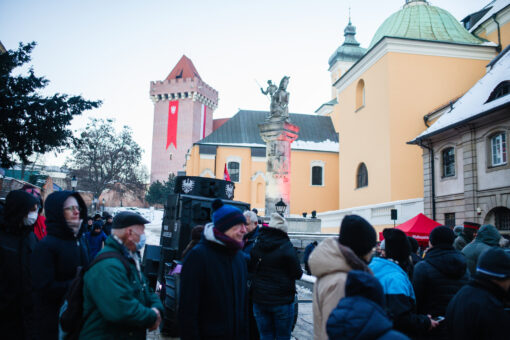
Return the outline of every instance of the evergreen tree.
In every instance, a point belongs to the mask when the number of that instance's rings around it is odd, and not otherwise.
[[[73,140],[72,131],[68,128],[74,116],[81,114],[84,110],[100,107],[101,101],[89,101],[79,96],[71,96],[59,93],[46,97],[37,92],[46,87],[49,81],[43,77],[37,77],[31,67],[26,74],[15,75],[14,71],[31,60],[31,53],[36,44],[33,42],[25,45],[20,43],[18,50],[10,50],[0,55],[0,162],[3,167],[10,167],[18,161],[24,164],[28,163],[28,158],[34,154],[47,152],[53,150],[60,150],[71,145]]]
[[[175,174],[170,174],[167,181],[164,182],[156,181],[151,184],[148,191],[146,195],[146,200],[150,205],[157,204],[165,204],[167,200],[168,195],[174,193],[175,181]]]

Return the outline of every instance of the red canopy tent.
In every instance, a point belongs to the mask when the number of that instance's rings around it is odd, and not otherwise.
[[[409,236],[415,238],[422,247],[428,247],[429,236],[430,232],[436,227],[442,225],[421,213],[413,218],[395,227],[405,232]],[[383,240],[382,232],[380,234],[380,239]]]

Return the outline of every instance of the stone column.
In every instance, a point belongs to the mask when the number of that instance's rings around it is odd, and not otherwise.
[[[275,205],[281,198],[287,206],[285,214],[287,217],[290,212],[290,177],[291,155],[291,143],[298,138],[299,127],[283,120],[267,120],[259,125],[260,135],[266,143],[266,180],[265,203],[265,216],[269,216],[276,211]]]

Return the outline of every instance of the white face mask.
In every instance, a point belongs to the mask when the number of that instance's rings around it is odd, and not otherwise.
[[[27,215],[28,216],[24,218],[23,222],[25,226],[30,226],[34,224],[35,224],[36,221],[38,216],[38,212],[36,211],[32,212],[31,212]]]

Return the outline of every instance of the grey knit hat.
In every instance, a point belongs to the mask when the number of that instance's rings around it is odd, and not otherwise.
[[[286,220],[282,216],[277,213],[272,213],[271,216],[269,224],[269,227],[281,230],[286,233],[288,232],[288,224]]]

